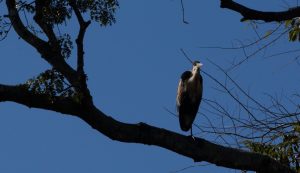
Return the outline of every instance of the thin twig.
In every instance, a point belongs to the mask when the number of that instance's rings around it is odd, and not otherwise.
[[[185,11],[184,7],[183,0],[181,0],[181,5],[182,13],[182,17],[183,23],[188,24],[189,24],[185,19]]]

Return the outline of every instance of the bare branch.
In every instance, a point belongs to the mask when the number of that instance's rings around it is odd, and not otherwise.
[[[295,17],[299,17],[300,11],[300,7],[293,8],[285,11],[277,12],[267,12],[255,10],[247,7],[235,2],[232,0],[220,0],[221,2],[220,8],[226,8],[237,12],[241,14],[244,17],[240,20],[242,21],[249,20],[262,20],[266,22],[275,22],[273,21],[279,22],[295,18]]]
[[[183,23],[188,24],[189,24],[185,19],[185,11],[184,7],[183,0],[181,0],[181,4],[182,14],[182,19]]]
[[[252,52],[248,55],[245,50],[244,47],[245,46],[241,46],[243,47],[242,49],[244,53],[245,58],[241,60],[236,63],[231,67],[230,68],[229,70],[231,70],[242,64],[248,60],[250,58],[254,56],[258,53],[265,49],[276,42],[278,40],[284,35],[290,31],[290,28],[287,29],[278,36],[267,43],[263,45],[259,48],[253,52]]]
[[[233,50],[240,49],[245,49],[249,47],[253,46],[264,40],[265,40],[271,36],[269,35],[272,35],[276,33],[276,31],[278,31],[282,25],[283,24],[280,24],[268,34],[263,36],[264,37],[257,36],[260,37],[256,40],[254,40],[254,41],[247,44],[244,44],[240,46],[233,47],[229,47],[213,46],[199,46],[198,48],[215,49]],[[257,32],[256,29],[255,32]],[[253,26],[252,24],[251,26]]]

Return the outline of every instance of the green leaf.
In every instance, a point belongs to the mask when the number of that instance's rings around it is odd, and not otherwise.
[[[292,19],[288,20],[285,21],[285,26],[286,28],[290,26],[292,22]]]
[[[294,29],[290,31],[289,34],[289,41],[293,41],[294,42],[297,38],[298,33],[296,29],[295,31]]]
[[[60,96],[67,97],[72,96],[75,94],[75,90],[71,87],[65,84],[67,83],[64,78],[62,74],[57,71],[53,69],[49,70],[47,70],[36,77],[28,80],[24,85],[25,85],[27,89],[36,93],[48,95],[51,100],[54,96]]]
[[[265,37],[269,37],[274,31],[275,30],[269,30],[265,33]]]

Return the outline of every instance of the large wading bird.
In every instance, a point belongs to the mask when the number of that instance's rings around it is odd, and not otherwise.
[[[179,120],[180,126],[183,131],[187,131],[191,129],[191,135],[193,138],[192,129],[193,122],[197,114],[202,97],[203,87],[203,80],[201,75],[200,74],[200,69],[203,64],[202,64],[198,61],[194,61],[192,71],[185,71],[181,76],[178,87],[176,101],[177,110],[179,114]]]

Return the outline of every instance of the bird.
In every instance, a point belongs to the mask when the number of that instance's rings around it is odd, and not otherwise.
[[[199,106],[201,102],[202,98],[203,88],[203,79],[200,73],[200,68],[201,68],[203,64],[198,61],[194,61],[193,66],[191,71],[186,71],[182,73],[178,86],[176,99],[176,103],[177,111],[179,115],[179,121],[180,127],[183,131],[187,131],[191,130],[191,135],[193,138],[192,127],[193,123],[198,112]]]

